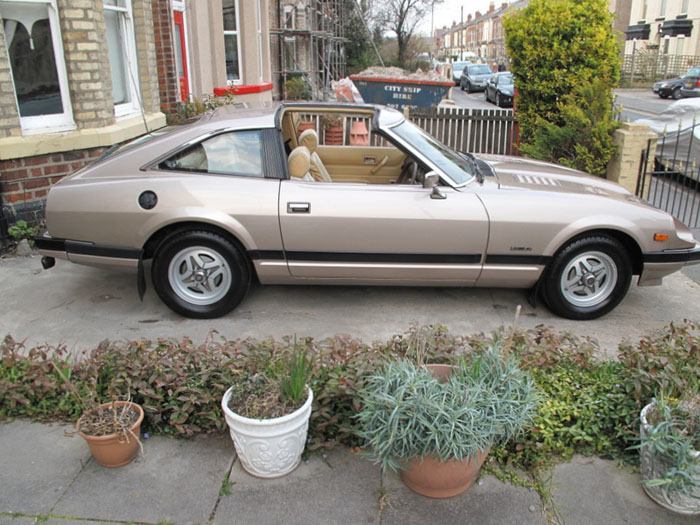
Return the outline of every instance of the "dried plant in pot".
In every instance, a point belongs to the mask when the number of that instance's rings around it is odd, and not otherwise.
[[[687,515],[700,515],[700,395],[697,388],[690,388],[681,399],[675,399],[660,395],[651,403],[644,407],[640,415],[640,458],[643,488],[652,499],[662,506],[677,513]]]
[[[53,362],[53,365],[66,385],[76,398],[83,409],[82,414],[76,424],[75,431],[71,434],[78,434],[86,441],[94,458],[100,465],[111,468],[120,467],[131,462],[142,448],[140,437],[140,427],[144,417],[143,409],[139,405],[128,400],[118,400],[114,399],[110,402],[99,404],[93,400],[97,397],[94,387],[89,397],[81,396],[73,384],[59,368]]]
[[[466,491],[476,477],[491,447],[516,435],[530,422],[536,408],[537,396],[533,382],[526,373],[519,369],[515,360],[492,348],[467,357],[454,366],[436,365],[423,366],[407,360],[390,363],[384,370],[368,378],[360,393],[361,409],[358,415],[360,429],[359,434],[366,442],[368,459],[382,466],[382,471],[401,469],[402,478],[409,488],[422,495],[441,498],[454,496]]]
[[[236,372],[233,384],[226,392],[222,400],[222,407],[238,457],[244,469],[254,476],[262,478],[279,478],[298,467],[305,446],[313,398],[313,393],[308,384],[311,375],[312,365],[305,347],[299,348],[295,343],[295,351],[289,360],[278,370],[266,370],[264,374],[241,370]]]

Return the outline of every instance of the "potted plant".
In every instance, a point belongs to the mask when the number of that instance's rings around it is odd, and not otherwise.
[[[659,396],[643,408],[640,417],[640,457],[643,488],[652,499],[662,506],[677,513],[688,515],[700,515],[700,396],[697,389],[690,388],[680,400]]]
[[[535,410],[537,396],[533,382],[525,372],[521,371],[512,357],[503,356],[496,347],[463,358],[456,366],[438,365],[423,366],[408,360],[393,362],[377,374],[368,378],[360,392],[361,408],[358,416],[360,429],[359,434],[367,443],[366,457],[382,466],[382,471],[400,469],[403,481],[414,491],[430,497],[450,497],[464,492],[476,477],[492,445],[509,440],[530,422]]]
[[[322,117],[322,122],[324,130],[324,144],[329,145],[343,145],[343,118],[341,115],[333,114],[327,114]]]
[[[99,404],[94,401],[97,396],[97,390],[94,384],[89,397],[84,397],[80,395],[77,389],[63,371],[52,360],[52,365],[82,408],[82,413],[76,424],[74,434],[78,434],[86,441],[93,456],[100,465],[111,468],[123,466],[131,462],[142,448],[140,437],[140,427],[144,417],[143,409],[139,405],[128,400],[124,401],[114,399],[110,402]]]
[[[305,445],[313,397],[313,393],[308,384],[311,375],[312,365],[305,348],[299,350],[295,343],[295,351],[277,372],[271,364],[263,374],[244,370],[237,371],[232,385],[226,392],[222,400],[222,407],[237,454],[245,470],[256,477],[273,478],[282,476],[292,471],[299,464]]]

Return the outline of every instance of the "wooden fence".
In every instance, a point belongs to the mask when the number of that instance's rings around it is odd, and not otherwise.
[[[484,110],[461,108],[422,108],[411,110],[408,118],[414,123],[448,146],[459,151],[474,153],[485,153],[505,155],[513,155],[518,153],[516,148],[518,128],[511,110],[494,109]]]

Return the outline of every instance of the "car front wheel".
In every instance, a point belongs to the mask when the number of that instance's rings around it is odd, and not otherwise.
[[[152,268],[152,280],[156,291],[165,304],[175,312],[190,318],[215,318],[227,314],[240,303],[246,294],[249,287],[251,278],[248,264],[240,250],[229,240],[215,233],[204,231],[187,231],[175,235],[164,242],[158,249],[154,257]]]
[[[499,109],[502,105],[502,103],[500,93],[496,93],[496,98],[495,103]]]
[[[630,259],[621,243],[614,238],[603,235],[591,235],[574,240],[561,249],[554,258],[547,270],[543,284],[543,297],[551,310],[562,317],[578,320],[588,320],[601,317],[616,307],[625,296],[631,282],[632,270]]]
[[[681,87],[678,87],[674,88],[671,94],[671,96],[674,100],[678,100],[682,98],[682,94],[680,88]]]

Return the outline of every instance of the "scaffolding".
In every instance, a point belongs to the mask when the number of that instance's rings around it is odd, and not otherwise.
[[[271,29],[270,34],[276,36],[278,47],[278,59],[273,74],[279,79],[280,90],[286,81],[294,76],[304,75],[311,88],[312,96],[315,100],[324,100],[331,94],[330,82],[345,77],[345,53],[344,20],[346,0],[306,0],[302,2],[295,0],[275,0],[277,11],[277,28]]]

